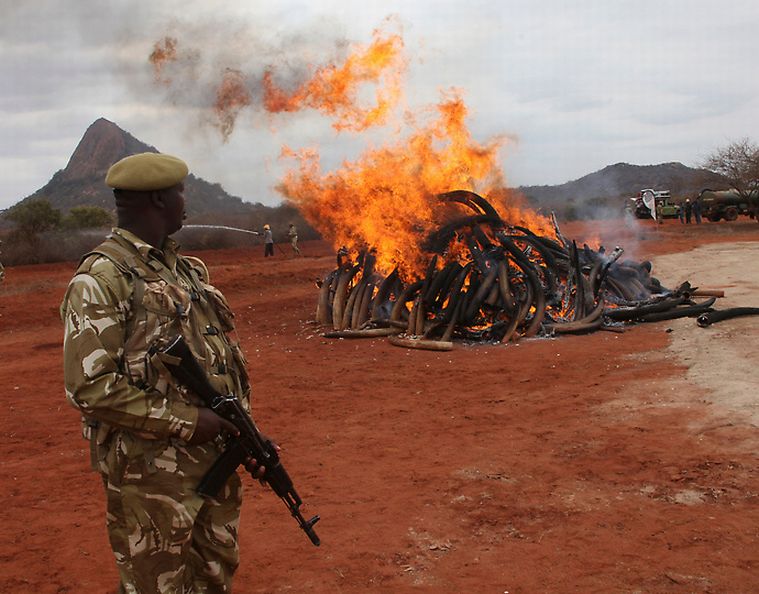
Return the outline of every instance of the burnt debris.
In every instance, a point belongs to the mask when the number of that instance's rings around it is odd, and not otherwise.
[[[626,325],[710,313],[715,297],[697,303],[698,291],[686,283],[674,290],[667,289],[652,274],[651,263],[621,259],[623,248],[617,247],[610,253],[565,239],[552,216],[555,238],[543,237],[526,228],[507,224],[486,199],[472,192],[459,190],[437,196],[441,201],[459,204],[471,211],[442,226],[426,238],[421,248],[431,256],[424,277],[403,279],[396,268],[385,277],[375,269],[376,253],[365,249],[353,260],[344,248],[338,255],[338,266],[321,281],[316,314],[317,323],[332,328],[323,335],[332,338],[349,338],[389,336],[391,343],[405,347],[438,350],[451,350],[454,341],[507,343],[521,338],[603,330],[622,331]]]

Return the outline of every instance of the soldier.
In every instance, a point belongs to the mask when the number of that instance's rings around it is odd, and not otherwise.
[[[299,256],[300,252],[298,245],[298,237],[297,230],[294,224],[289,224],[288,236],[290,239],[294,255]]]
[[[233,474],[216,498],[203,498],[194,491],[199,481],[218,457],[229,434],[239,433],[233,424],[200,405],[194,395],[175,383],[153,348],[181,333],[219,392],[236,394],[249,408],[249,384],[242,353],[234,336],[233,316],[222,294],[209,284],[208,271],[200,260],[180,255],[170,235],[181,228],[184,215],[183,181],[189,170],[182,160],[163,154],[145,153],[123,158],[109,169],[105,182],[113,188],[119,224],[102,244],[83,258],[60,306],[64,327],[64,374],[67,399],[82,413],[84,438],[89,439],[92,465],[101,474],[106,496],[108,534],[118,567],[121,594],[230,592],[232,576],[238,564],[237,533],[242,492],[240,476]],[[253,459],[245,466],[259,478],[264,471]]]

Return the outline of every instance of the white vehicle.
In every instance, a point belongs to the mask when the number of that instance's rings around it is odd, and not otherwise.
[[[671,194],[669,190],[657,191],[649,188],[640,191],[634,200],[635,202],[634,212],[635,216],[642,219],[649,218],[657,219],[657,215],[662,218],[678,218],[680,208],[678,205],[670,203]]]

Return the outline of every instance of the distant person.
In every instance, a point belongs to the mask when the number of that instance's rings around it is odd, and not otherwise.
[[[657,201],[656,204],[655,208],[656,214],[656,219],[658,224],[662,224],[663,223],[663,219],[662,215],[663,211],[663,206],[661,201]]]
[[[685,224],[685,213],[684,204],[681,204],[677,206],[678,212],[678,217],[681,224]]]
[[[691,224],[692,212],[692,204],[689,198],[687,198],[685,202],[685,223],[687,224]]]
[[[289,224],[288,236],[290,239],[292,249],[295,256],[300,256],[300,251],[298,245],[298,237],[297,230],[294,224]]]
[[[263,234],[264,238],[264,242],[265,248],[264,255],[265,257],[274,256],[274,244],[273,237],[270,225],[267,224],[263,226],[264,232]]]
[[[695,222],[700,225],[702,222],[702,205],[700,195],[694,202],[692,207],[692,211],[695,218]]]

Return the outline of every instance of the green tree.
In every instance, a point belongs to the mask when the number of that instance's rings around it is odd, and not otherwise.
[[[22,203],[12,209],[5,215],[7,219],[12,221],[16,224],[18,232],[31,236],[35,236],[39,234],[60,227],[62,218],[60,211],[54,208],[47,199],[33,199]]]
[[[69,213],[63,220],[64,225],[69,228],[81,229],[107,227],[113,225],[113,217],[111,213],[105,209],[97,206],[78,206],[71,208]]]

